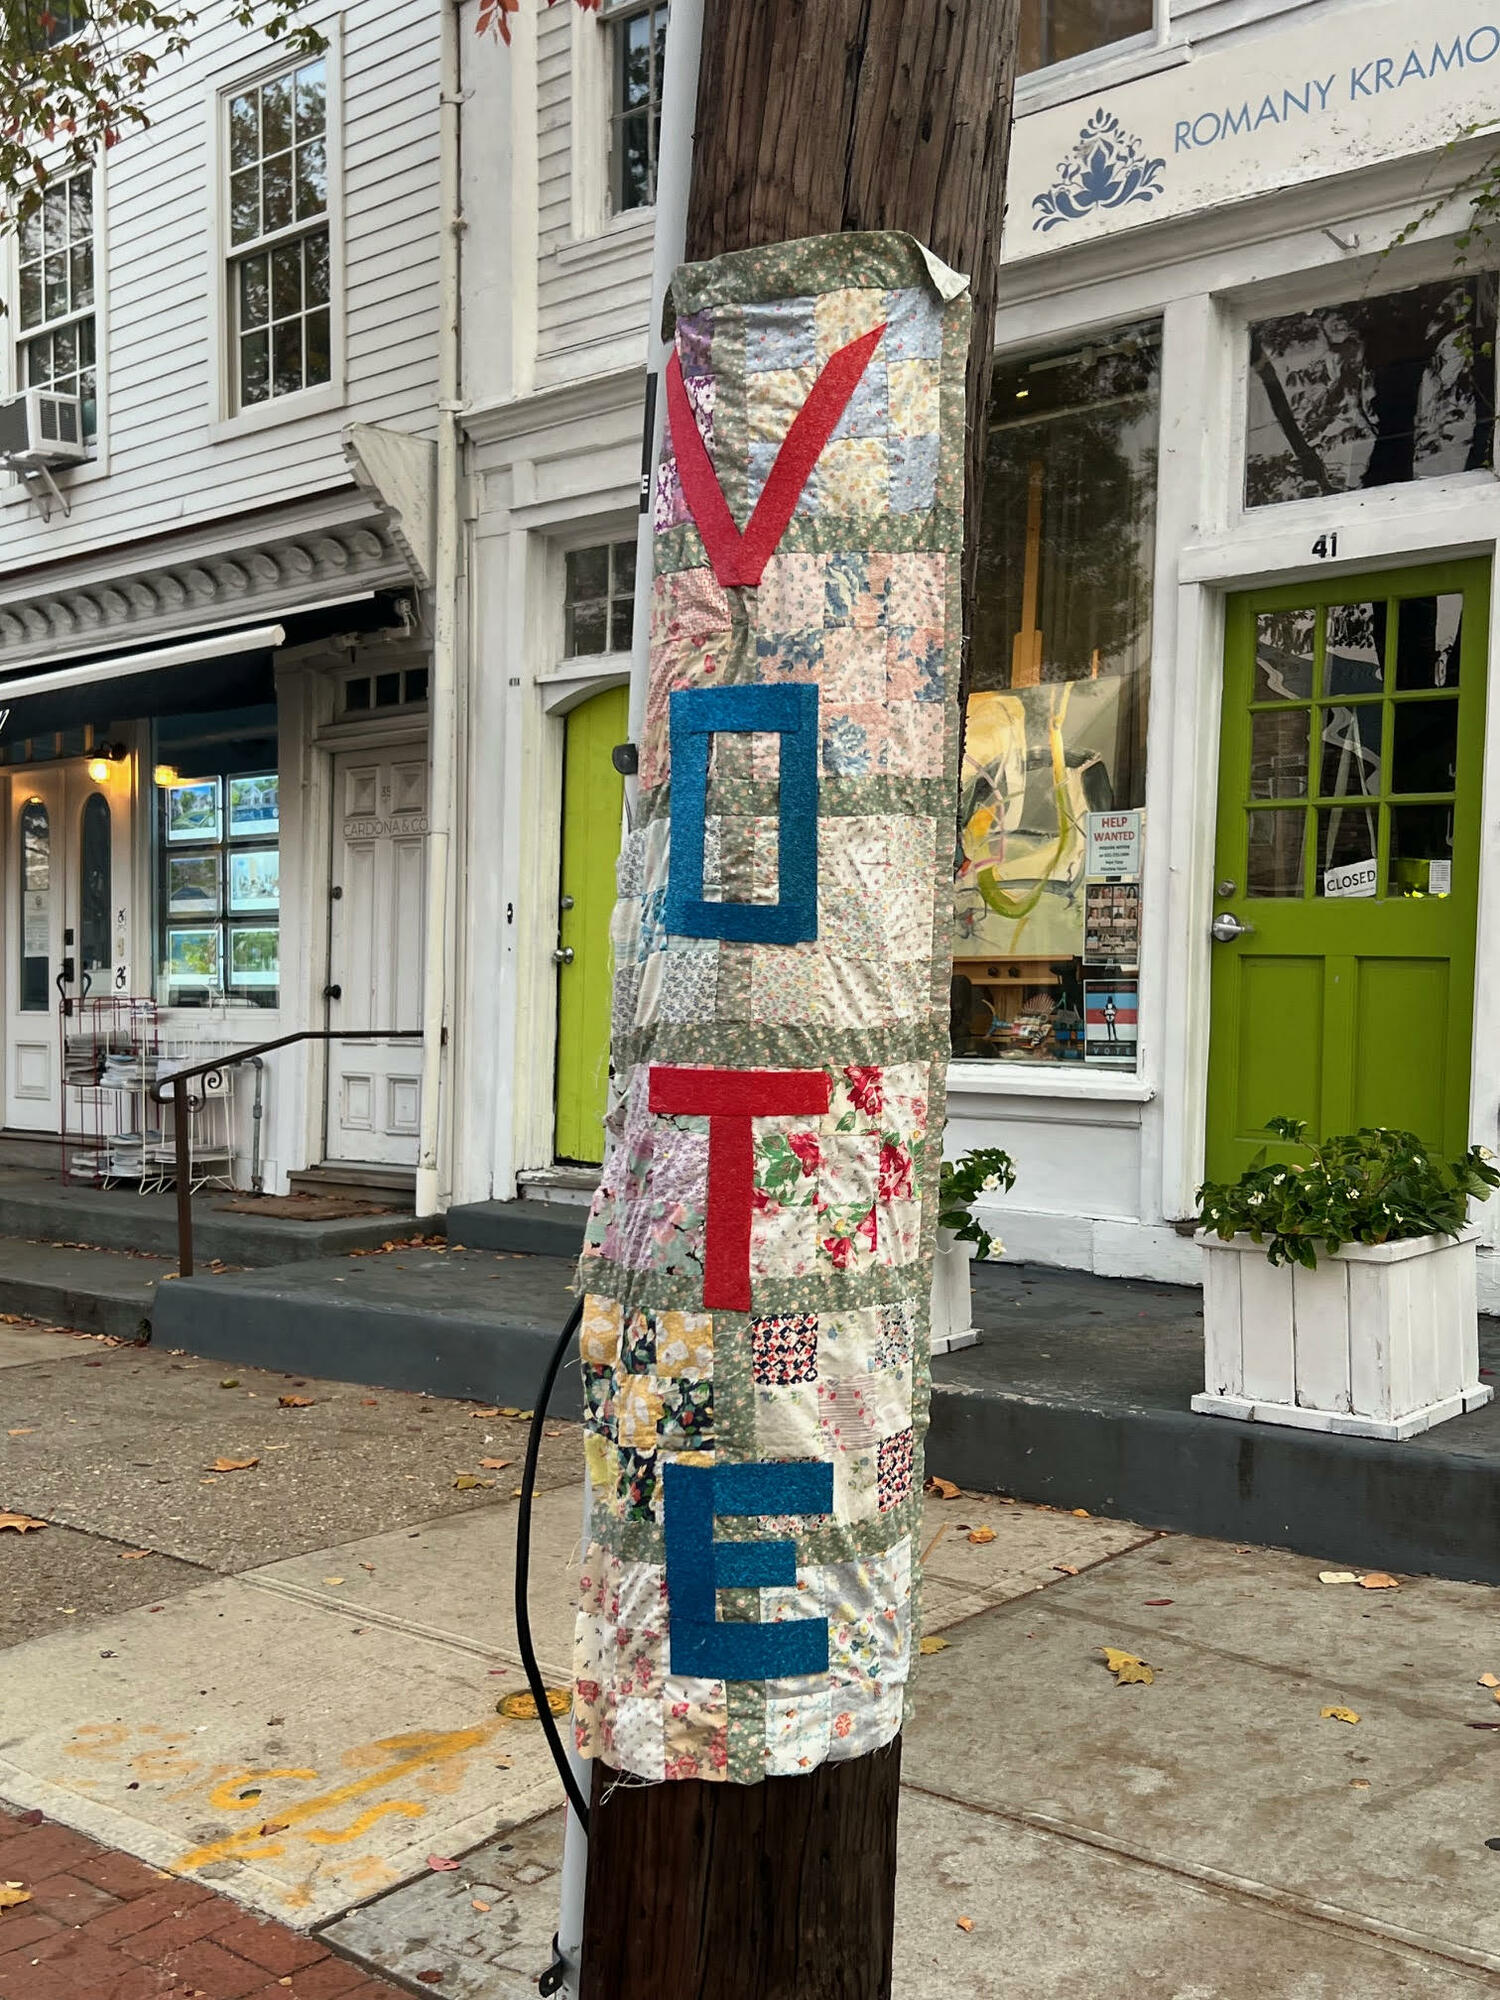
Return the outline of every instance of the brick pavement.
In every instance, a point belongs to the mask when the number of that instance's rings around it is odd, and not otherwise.
[[[196,1881],[172,1877],[33,1814],[0,1811],[0,1883],[21,1883],[31,1900],[0,1912],[0,2000],[215,2000],[409,2000],[404,1991],[372,1977],[313,1938],[260,1918]]]

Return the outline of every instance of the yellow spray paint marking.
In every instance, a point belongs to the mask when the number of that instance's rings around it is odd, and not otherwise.
[[[261,1819],[268,1817],[263,1801],[259,1796],[247,1799],[237,1795],[254,1787],[262,1787],[271,1780],[282,1779],[317,1780],[317,1770],[306,1767],[281,1767],[262,1771],[239,1771],[226,1778],[209,1793],[209,1803],[221,1812],[257,1811]],[[280,1819],[280,1814],[269,1815]]]
[[[393,1814],[398,1814],[409,1819],[422,1818],[427,1808],[413,1802],[389,1802],[366,1809],[344,1832],[334,1832],[311,1828],[304,1836],[308,1842],[321,1846],[341,1845],[353,1841],[381,1819]]]
[[[432,1765],[446,1763],[482,1746],[504,1725],[498,1720],[463,1729],[445,1732],[414,1732],[379,1740],[373,1747],[386,1754],[388,1761],[366,1775],[292,1806],[261,1811],[266,1820],[274,1821],[278,1832],[298,1829],[348,1803],[382,1789]],[[259,1859],[266,1854],[258,1829],[248,1827],[188,1852],[174,1864],[177,1871],[190,1871],[255,1850]],[[416,1804],[417,1815],[427,1809]]]

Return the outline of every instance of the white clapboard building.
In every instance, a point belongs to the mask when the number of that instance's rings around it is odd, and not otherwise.
[[[1026,0],[1001,285],[985,532],[957,879],[949,1152],[1001,1143],[1016,1157],[1017,1189],[991,1216],[1013,1254],[1104,1273],[1198,1278],[1188,1223],[1203,1176],[1237,1173],[1277,1113],[1334,1133],[1369,1122],[1402,1125],[1447,1148],[1497,1139],[1500,874],[1484,875],[1500,767],[1483,711],[1495,651],[1487,600],[1500,508],[1493,470],[1495,249],[1458,244],[1500,77],[1500,30],[1477,0]],[[654,0],[605,0],[596,14],[524,0],[512,47],[466,49],[464,385],[473,649],[467,695],[468,868],[459,1015],[469,1021],[454,1182],[471,1199],[597,1162],[607,1057],[603,988],[629,635],[657,94],[668,9]]]
[[[52,179],[38,214],[0,252],[0,653],[0,1064],[6,1134],[67,1135],[70,1172],[150,1179],[170,1135],[138,1086],[153,1070],[308,1030],[422,1029],[440,275],[440,9],[426,0],[361,0],[309,10],[328,42],[320,56],[294,59],[211,0],[183,58],[166,61],[148,88],[149,131],[128,133],[92,170]],[[421,1135],[421,1041],[305,1041],[233,1076],[224,1109],[194,1122],[202,1167],[284,1191],[290,1171],[322,1164],[411,1184]]]

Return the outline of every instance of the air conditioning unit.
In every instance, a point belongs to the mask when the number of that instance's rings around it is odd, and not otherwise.
[[[80,398],[34,387],[0,403],[0,460],[21,472],[33,467],[59,466],[83,462],[87,457]]]

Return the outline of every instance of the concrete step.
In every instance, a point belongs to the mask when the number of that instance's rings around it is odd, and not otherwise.
[[[558,1165],[551,1168],[525,1171],[517,1175],[518,1198],[525,1200],[577,1205],[587,1209],[599,1184],[601,1166]]]
[[[15,1168],[46,1173],[60,1179],[62,1170],[62,1152],[60,1140],[56,1136],[0,1130],[0,1168]]]
[[[81,1331],[132,1340],[151,1335],[154,1294],[159,1280],[175,1266],[169,1260],[52,1244],[0,1240],[0,1311]]]
[[[581,1252],[588,1209],[571,1201],[542,1199],[531,1195],[512,1201],[490,1201],[458,1205],[447,1211],[447,1228],[450,1241],[488,1250],[576,1259]]]
[[[95,1246],[109,1250],[141,1250],[177,1261],[176,1195],[67,1184],[32,1173],[0,1168],[0,1237]],[[416,1230],[412,1214],[390,1213],[316,1221],[223,1208],[226,1196],[209,1192],[195,1197],[193,1207],[195,1263],[217,1260],[233,1265],[270,1265],[370,1248]]]
[[[388,1253],[194,1277],[160,1287],[152,1320],[157,1344],[233,1363],[450,1397],[486,1400],[519,1408],[532,1407],[550,1353],[573,1305],[574,1259],[494,1255],[480,1250],[402,1250]],[[550,1407],[560,1415],[577,1417],[582,1409],[579,1371],[565,1366]]]

